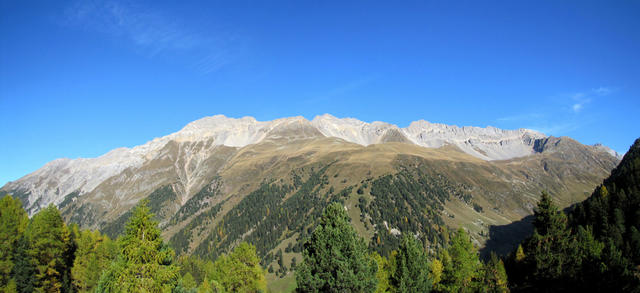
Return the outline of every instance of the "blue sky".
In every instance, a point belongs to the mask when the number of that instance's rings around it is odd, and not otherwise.
[[[54,158],[96,157],[116,147],[131,147],[178,130],[192,120],[220,113],[231,117],[253,116],[260,120],[301,115],[310,118],[325,113],[369,121],[380,120],[404,127],[418,118],[446,124],[536,129],[553,136],[570,136],[586,144],[602,143],[624,153],[640,132],[640,1],[213,1],[0,1],[0,134],[4,141],[0,147],[0,185],[32,172]]]

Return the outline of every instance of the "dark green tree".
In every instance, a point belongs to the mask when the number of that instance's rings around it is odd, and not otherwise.
[[[30,248],[28,239],[23,236],[18,241],[16,245],[13,270],[11,275],[16,284],[17,292],[35,292],[36,277],[36,268],[29,253]]]
[[[567,219],[565,215],[559,211],[557,207],[553,202],[551,198],[546,192],[542,192],[540,200],[534,212],[534,233],[525,243],[524,249],[526,254],[525,263],[530,269],[530,283],[534,283],[537,288],[546,288],[543,290],[556,290],[561,288],[563,275],[567,267],[570,263],[570,232],[567,228]]]
[[[395,267],[391,276],[390,281],[396,292],[430,292],[432,283],[429,277],[429,264],[426,256],[421,244],[411,235],[405,234],[394,258],[394,262]]]
[[[366,244],[362,238],[358,236],[355,230],[349,223],[349,218],[341,204],[333,203],[326,208],[317,226],[308,242],[304,244],[303,260],[297,267],[296,273],[297,288],[298,292],[372,292],[376,290],[376,278],[377,264],[369,255]]]

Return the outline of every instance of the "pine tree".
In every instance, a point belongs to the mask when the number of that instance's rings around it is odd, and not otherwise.
[[[117,261],[113,262],[109,268],[102,276],[97,291],[106,292],[131,292],[136,291],[159,292],[167,292],[173,289],[177,284],[179,275],[177,266],[173,264],[174,253],[163,241],[156,223],[153,219],[153,214],[149,212],[146,201],[142,201],[135,209],[132,216],[126,226],[124,235],[118,241],[120,253]]]
[[[405,234],[402,239],[402,241],[394,260],[395,268],[390,278],[392,286],[394,287],[396,292],[430,292],[432,283],[429,279],[429,264],[421,245],[413,236]]]
[[[376,276],[377,266],[374,260],[369,256],[364,239],[358,236],[354,228],[349,225],[349,218],[341,204],[333,203],[326,208],[321,218],[318,226],[313,233],[309,241],[304,245],[303,260],[298,266],[296,271],[297,291],[302,292],[372,292],[376,290]]]

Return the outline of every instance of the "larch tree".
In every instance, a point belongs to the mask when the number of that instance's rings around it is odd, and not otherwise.
[[[163,241],[157,222],[153,220],[153,215],[147,206],[147,201],[143,200],[135,209],[132,216],[126,226],[124,235],[118,241],[120,252],[119,256],[103,274],[98,287],[98,291],[103,292],[169,292],[178,284],[179,276],[179,268],[173,263],[174,253]]]
[[[503,261],[494,253],[492,251],[490,258],[484,265],[484,276],[483,280],[484,286],[484,291],[492,293],[504,293],[509,292],[507,276]]]
[[[475,248],[468,235],[462,228],[459,228],[451,240],[451,244],[447,251],[446,256],[443,260],[443,264],[444,268],[441,281],[439,287],[439,291],[460,292],[472,292],[476,290],[479,285],[479,280],[481,277],[481,270],[482,266]]]
[[[117,255],[117,244],[111,240],[108,236],[104,235],[97,231],[91,231],[87,230],[79,231],[75,225],[73,230],[76,235],[76,245],[77,247],[73,266],[71,270],[73,281],[73,285],[78,292],[93,292],[97,286],[103,271],[106,270]]]
[[[28,217],[21,204],[20,200],[9,195],[5,195],[0,201],[0,290],[8,286],[10,282],[13,283],[12,287],[17,285],[15,280],[12,282],[10,276],[15,265],[15,261],[16,249],[18,242],[23,235],[28,222]]]
[[[255,246],[242,242],[228,255],[223,255],[219,257],[214,264],[212,275],[210,277],[214,280],[228,292],[262,292],[266,291],[266,282],[263,269],[260,266],[260,260],[257,255]]]
[[[29,244],[28,253],[36,269],[35,280],[35,291],[40,292],[60,292],[64,290],[69,290],[71,277],[71,261],[73,258],[73,246],[70,233],[61,216],[57,208],[53,205],[49,205],[48,207],[35,214],[31,220],[25,232],[25,236]]]

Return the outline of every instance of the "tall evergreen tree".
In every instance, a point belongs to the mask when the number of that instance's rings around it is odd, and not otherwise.
[[[557,207],[553,202],[551,198],[546,192],[542,192],[540,200],[534,212],[534,233],[525,243],[525,250],[526,256],[525,263],[531,269],[530,282],[535,283],[536,287],[551,290],[556,290],[563,286],[561,280],[569,263],[570,247],[570,232],[567,228],[567,218]]]
[[[349,223],[349,218],[341,204],[333,203],[326,208],[318,226],[313,233],[309,241],[304,245],[303,260],[296,270],[297,291],[302,292],[372,292],[376,290],[376,275],[377,267],[376,263],[369,255],[364,240],[358,236],[355,230]]]
[[[71,235],[58,210],[55,206],[51,205],[34,215],[25,232],[26,239],[30,245],[28,253],[31,258],[36,270],[35,283],[35,291],[40,292],[59,292],[70,288],[70,272],[71,268],[70,261],[73,257]]]
[[[443,260],[444,269],[442,279],[438,288],[440,291],[455,292],[473,292],[478,289],[479,283],[481,276],[481,265],[478,254],[467,233],[460,227],[451,240],[451,243]]]
[[[411,235],[405,233],[397,253],[394,257],[394,262],[395,268],[391,277],[391,283],[396,292],[430,292],[432,283],[429,277],[429,264],[426,255],[419,242]]]
[[[169,292],[177,285],[179,276],[178,267],[173,264],[174,253],[162,240],[160,231],[157,226],[157,222],[153,220],[153,215],[147,206],[147,201],[143,200],[135,209],[132,216],[126,226],[124,235],[118,241],[120,252],[118,260],[112,263],[102,276],[97,291],[106,292]]]
[[[29,251],[30,247],[29,242],[25,236],[21,236],[17,241],[15,249],[13,270],[11,274],[12,280],[15,280],[17,292],[34,292],[36,281],[35,277],[36,273],[36,269]]]
[[[26,213],[22,207],[20,200],[9,195],[5,195],[0,201],[0,290],[8,285],[10,281],[10,276],[15,264],[16,247],[20,238],[22,237],[28,222],[28,218]]]

